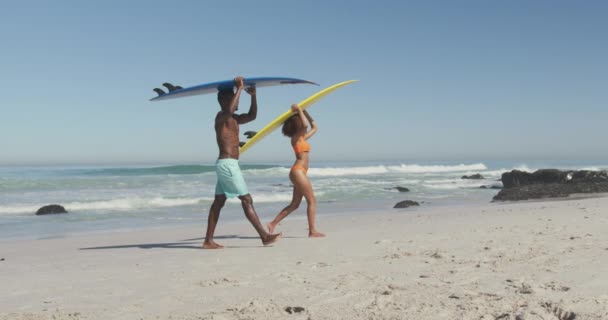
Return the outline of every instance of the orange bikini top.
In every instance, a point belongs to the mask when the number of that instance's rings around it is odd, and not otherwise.
[[[302,137],[296,142],[296,143],[293,147],[295,154],[298,154],[304,152],[309,152],[311,148],[307,141]]]

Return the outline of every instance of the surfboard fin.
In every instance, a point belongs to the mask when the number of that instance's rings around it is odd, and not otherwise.
[[[240,142],[239,145],[239,147],[241,147],[247,143],[245,142]]]
[[[158,88],[154,88],[153,91],[154,91],[160,96],[164,95],[165,94],[166,94],[162,89]]]
[[[254,131],[248,131],[244,133],[245,137],[246,135],[248,139],[250,139],[258,133]]]
[[[179,86],[175,86],[175,89],[178,90],[183,89],[183,87]]]
[[[170,91],[168,92],[172,92],[176,90],[181,89],[181,87],[177,88],[179,87],[173,85],[173,84],[166,82],[167,83],[163,83],[163,87],[164,86]]]

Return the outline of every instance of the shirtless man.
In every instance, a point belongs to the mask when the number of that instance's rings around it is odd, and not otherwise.
[[[258,233],[264,245],[269,245],[279,240],[282,234],[269,234],[263,227],[253,206],[253,200],[249,193],[241,172],[238,161],[239,157],[239,125],[253,121],[257,115],[256,87],[247,88],[246,92],[251,96],[251,105],[248,113],[240,114],[234,114],[238,110],[239,98],[244,86],[243,77],[238,76],[234,80],[237,89],[235,94],[232,88],[222,89],[218,92],[218,99],[221,109],[216,116],[215,121],[216,138],[219,149],[219,155],[216,165],[217,182],[214,201],[209,212],[206,237],[202,247],[206,249],[219,249],[224,247],[213,240],[214,233],[221,210],[228,198],[238,197],[241,201],[244,212],[247,218],[252,224]]]

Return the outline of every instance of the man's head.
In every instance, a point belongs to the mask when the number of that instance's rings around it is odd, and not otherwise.
[[[222,110],[227,111],[234,96],[234,93],[232,88],[228,89],[222,89],[218,91],[218,96],[217,94],[218,101]]]

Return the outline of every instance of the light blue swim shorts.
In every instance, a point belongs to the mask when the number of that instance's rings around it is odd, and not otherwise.
[[[225,194],[229,198],[245,195],[249,193],[240,169],[238,160],[228,158],[226,159],[218,159],[216,162],[216,167],[217,181],[215,193],[217,195]]]

